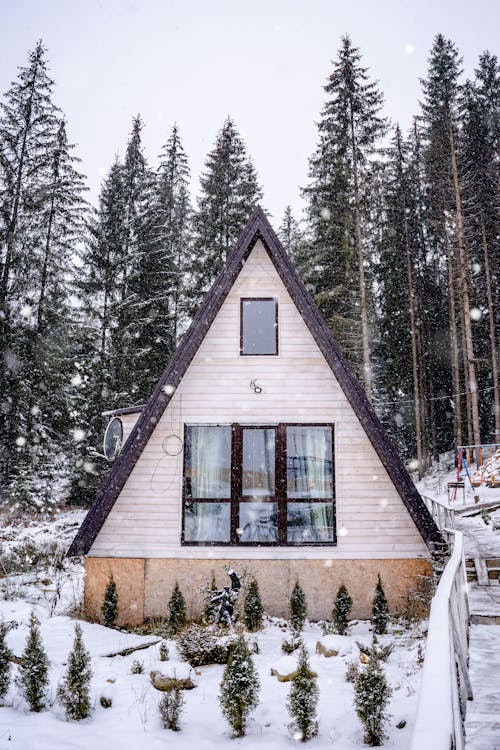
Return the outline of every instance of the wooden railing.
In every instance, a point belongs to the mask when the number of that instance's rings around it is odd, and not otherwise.
[[[453,545],[452,554],[442,574],[431,606],[420,694],[410,750],[464,750],[465,742],[464,728],[466,701],[472,699],[472,689],[468,669],[468,638],[469,616],[462,532],[444,529]]]
[[[455,530],[455,510],[450,508],[445,504],[439,500],[422,495],[423,500],[433,519],[440,530],[447,529]]]

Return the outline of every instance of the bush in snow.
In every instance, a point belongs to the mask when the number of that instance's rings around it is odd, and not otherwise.
[[[168,622],[169,627],[172,633],[178,633],[185,624],[187,620],[186,615],[186,609],[185,600],[177,581],[168,604],[169,615]]]
[[[184,700],[181,689],[178,686],[165,692],[159,703],[159,711],[163,726],[174,731],[179,731],[180,729],[179,722],[184,702]]]
[[[319,690],[317,684],[317,679],[311,671],[306,650],[302,645],[299,657],[297,670],[292,682],[287,704],[287,708],[292,720],[289,728],[297,740],[305,741],[316,735],[318,730],[318,723],[316,717],[316,712],[319,695]]]
[[[364,738],[365,743],[372,746],[379,746],[385,737],[384,727],[388,719],[386,708],[392,692],[385,678],[380,659],[372,653],[364,671],[360,672],[355,681],[354,688],[354,699],[356,712],[363,725],[365,731]]]
[[[161,661],[167,661],[169,658],[169,650],[166,642],[162,641],[159,648],[159,656]]]
[[[229,636],[219,637],[210,630],[202,626],[193,624],[183,629],[177,640],[177,646],[180,656],[194,667],[210,664],[226,664],[228,660],[229,654],[231,647],[234,643],[234,639]]]
[[[332,619],[336,630],[338,634],[343,635],[347,632],[349,620],[349,616],[353,603],[351,598],[345,585],[343,584],[339,587],[332,612]]]
[[[354,683],[360,673],[360,668],[359,663],[353,661],[347,662],[347,668],[345,674],[345,680],[348,682]]]
[[[132,664],[131,670],[131,674],[143,674],[144,672],[144,663],[138,660],[134,660]]]
[[[92,673],[91,666],[91,658],[83,643],[81,626],[77,623],[75,627],[75,634],[73,648],[69,655],[66,672],[58,689],[58,698],[65,708],[67,719],[78,720],[86,718],[90,712],[90,703],[89,690]]]
[[[282,641],[281,648],[282,652],[286,654],[291,654],[301,646],[303,645],[302,639],[298,633],[292,632],[291,638],[287,640],[286,639]]]
[[[39,627],[39,621],[32,610],[30,617],[29,634],[19,667],[19,673],[16,682],[32,711],[39,712],[44,708],[48,684],[48,672],[49,662],[42,643]]]
[[[264,612],[257,580],[251,579],[244,601],[244,623],[248,630],[255,631],[261,628]]]
[[[218,607],[216,603],[212,601],[218,590],[213,572],[210,585],[203,590],[203,594],[205,603],[202,620],[206,624],[211,624],[215,622],[216,615]]]
[[[12,653],[8,647],[6,641],[6,637],[9,627],[4,623],[0,621],[0,702],[5,696],[9,687],[10,677],[10,661],[12,657]]]
[[[292,630],[296,633],[298,633],[302,630],[307,614],[307,607],[305,595],[298,581],[297,581],[292,592],[290,600],[290,622]]]
[[[251,653],[244,638],[240,635],[231,650],[221,683],[220,688],[219,700],[223,715],[232,727],[234,736],[240,737],[245,735],[246,725],[249,714],[257,706],[260,684]]]
[[[372,606],[371,621],[374,633],[379,634],[383,634],[387,632],[388,614],[388,605],[387,601],[379,574]]]
[[[103,603],[101,610],[103,617],[104,624],[108,627],[113,627],[117,617],[118,611],[118,599],[116,587],[113,577],[110,577],[107,585],[105,591]]]

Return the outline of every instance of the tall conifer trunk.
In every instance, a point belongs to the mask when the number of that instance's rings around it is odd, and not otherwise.
[[[495,330],[495,312],[493,303],[490,266],[485,224],[483,211],[481,208],[480,213],[480,218],[484,258],[488,313],[489,330],[493,391],[493,403],[495,422],[495,439],[498,443],[500,439],[500,402],[499,369]]]
[[[449,317],[450,346],[451,352],[452,388],[453,394],[452,396],[454,408],[454,424],[455,444],[458,446],[463,444],[462,429],[461,396],[460,398],[460,373],[457,329],[455,303],[453,263],[453,254],[450,245],[447,226],[445,209],[443,206],[443,227],[447,261],[448,285]]]

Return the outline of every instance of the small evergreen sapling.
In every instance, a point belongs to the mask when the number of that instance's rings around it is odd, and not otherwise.
[[[316,735],[318,730],[318,723],[316,717],[316,712],[319,695],[319,691],[316,678],[310,669],[307,652],[303,645],[300,651],[297,672],[293,678],[287,704],[287,708],[293,722],[288,726],[297,740],[305,741]]]
[[[168,621],[169,627],[172,633],[178,633],[187,622],[185,600],[177,581],[176,581],[174,589],[170,599],[168,603],[169,615]]]
[[[178,686],[165,692],[159,703],[159,709],[160,715],[164,728],[170,729],[174,731],[180,731],[179,721],[184,703],[184,698],[181,690]]]
[[[0,622],[0,702],[5,696],[9,687],[10,677],[10,662],[12,655],[12,653],[8,647],[6,641],[6,636],[9,628],[4,622]]]
[[[65,708],[67,718],[78,721],[87,717],[90,712],[90,703],[89,688],[92,675],[91,658],[83,643],[81,626],[77,623],[75,627],[75,634],[73,648],[69,655],[66,673],[58,689],[58,698]]]
[[[220,686],[219,702],[224,716],[232,727],[234,736],[239,737],[244,736],[248,717],[252,710],[257,706],[260,684],[251,653],[244,638],[240,634],[232,649],[223,676]]]
[[[112,576],[111,576],[106,587],[104,597],[103,604],[101,610],[103,617],[104,625],[108,627],[113,627],[117,617],[118,611],[118,599],[116,585]]]
[[[385,677],[380,660],[373,652],[369,658],[366,668],[356,678],[354,686],[354,699],[356,712],[363,725],[365,731],[364,738],[365,743],[372,746],[379,746],[385,738],[385,724],[388,719],[386,708],[392,692]]]
[[[166,641],[162,641],[159,648],[159,653],[160,661],[167,661],[169,658],[169,650]]]
[[[257,581],[253,578],[249,584],[244,603],[244,623],[248,630],[253,631],[259,630],[262,625],[263,616],[264,612]]]
[[[21,658],[18,677],[16,682],[28,704],[31,711],[39,712],[44,708],[48,684],[48,674],[49,662],[42,643],[39,627],[39,621],[32,610],[30,617],[29,632],[25,648]]]
[[[347,632],[349,620],[349,615],[352,608],[352,600],[345,585],[343,583],[339,588],[335,601],[334,607],[332,611],[332,617],[333,623],[338,634],[343,635]]]
[[[388,604],[379,574],[372,606],[371,622],[374,634],[383,634],[387,632],[388,614]]]
[[[203,623],[208,625],[213,623],[215,621],[217,610],[217,603],[212,601],[218,590],[216,583],[215,576],[212,571],[211,583],[204,593],[205,605],[203,615]]]
[[[305,595],[298,581],[297,581],[292,592],[290,600],[290,620],[291,628],[294,633],[301,633],[307,614],[307,607]]]
[[[143,674],[144,672],[144,663],[139,660],[134,660],[131,667],[131,674]]]

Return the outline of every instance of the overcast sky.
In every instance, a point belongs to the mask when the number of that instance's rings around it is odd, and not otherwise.
[[[418,108],[419,78],[425,75],[428,54],[435,33],[442,32],[457,44],[463,56],[466,75],[471,75],[482,49],[498,53],[500,2],[491,0],[250,0],[0,0],[0,92],[5,92],[37,39],[42,38],[48,48],[51,73],[56,82],[55,100],[67,116],[69,135],[76,144],[93,201],[116,153],[123,154],[133,115],[140,112],[146,124],[142,137],[152,165],[176,121],[190,162],[194,195],[198,194],[198,179],[206,156],[226,116],[230,113],[246,143],[264,190],[263,204],[277,225],[288,202],[299,215],[302,209],[299,187],[307,183],[307,161],[316,143],[316,122],[324,101],[323,88],[342,35],[348,32],[385,94],[385,113],[407,129]]]

